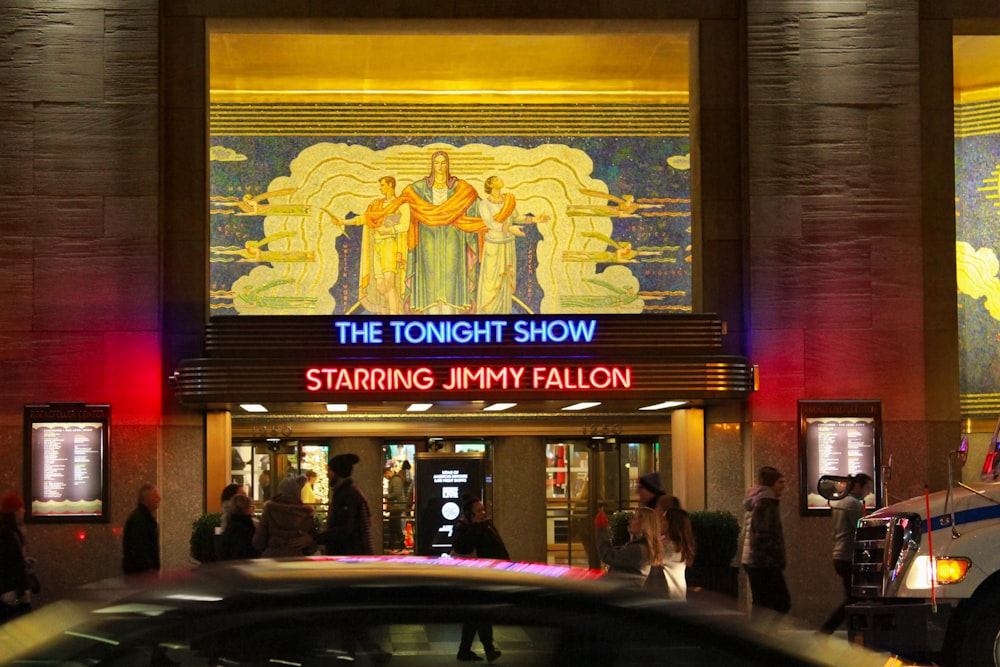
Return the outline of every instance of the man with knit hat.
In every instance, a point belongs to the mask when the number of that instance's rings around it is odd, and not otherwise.
[[[651,509],[656,509],[658,499],[665,494],[665,490],[663,489],[659,472],[654,471],[643,475],[639,477],[636,489],[639,499],[640,504]]]
[[[327,555],[370,555],[374,553],[371,531],[371,512],[365,496],[356,486],[352,477],[353,466],[361,460],[356,454],[347,453],[335,456],[328,461],[328,474],[330,485],[330,503],[327,517],[326,530],[317,537],[317,542],[324,545]],[[383,664],[391,658],[391,653],[382,650],[366,627],[347,624],[341,628],[342,649],[353,657],[358,644],[371,656],[373,664]]]
[[[369,505],[363,493],[356,486],[352,477],[353,466],[361,460],[356,454],[349,453],[336,455],[328,461],[328,474],[330,482],[330,502],[325,531],[316,539],[325,546],[327,555],[369,555],[374,553],[371,532],[371,514]]]

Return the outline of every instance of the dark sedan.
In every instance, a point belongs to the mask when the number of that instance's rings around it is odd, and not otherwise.
[[[418,665],[455,664],[462,625],[492,625],[495,648],[490,660],[509,665],[671,665],[716,667],[750,665],[892,665],[892,658],[850,646],[847,642],[801,633],[759,634],[744,626],[740,614],[658,599],[629,590],[591,570],[532,564],[480,560],[400,558],[316,558],[289,560],[252,560],[171,573],[153,585],[114,601],[83,611],[60,602],[0,628],[0,658],[13,665],[160,665],[295,666],[367,664]],[[478,639],[472,646],[476,660],[486,657]]]

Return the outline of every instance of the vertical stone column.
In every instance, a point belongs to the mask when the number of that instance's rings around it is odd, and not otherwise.
[[[671,415],[672,493],[680,499],[682,507],[689,511],[706,509],[705,431],[704,411],[700,409],[690,408],[673,411]]]
[[[829,522],[798,516],[797,400],[805,398],[882,400],[884,457],[896,450],[898,490],[909,496],[927,480],[932,448],[926,420],[928,386],[938,381],[925,365],[925,310],[940,306],[939,296],[927,291],[925,268],[935,255],[954,254],[953,243],[928,246],[922,208],[919,4],[879,0],[752,0],[747,3],[747,112],[749,217],[746,238],[749,267],[747,355],[760,367],[761,389],[751,400],[751,469],[773,464],[786,473],[789,485],[782,502],[794,614],[819,619],[836,602],[835,579],[815,576],[829,559]]]

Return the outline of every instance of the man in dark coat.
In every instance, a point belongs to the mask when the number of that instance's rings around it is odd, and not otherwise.
[[[786,486],[785,476],[772,466],[763,466],[758,473],[758,485],[749,490],[744,501],[744,541],[742,555],[742,564],[747,574],[752,596],[751,621],[773,623],[789,611],[792,604],[784,575],[786,564],[786,553],[779,506],[779,500]]]
[[[351,453],[334,456],[328,463],[331,497],[325,531],[318,536],[317,541],[325,546],[327,555],[370,555],[374,553],[371,532],[371,512],[365,496],[356,486],[351,476],[354,464],[360,461],[357,455]]]
[[[479,497],[466,492],[462,497],[462,515],[455,525],[453,541],[453,551],[457,554],[475,557],[502,560],[509,560],[509,555],[505,545],[493,523],[488,517],[484,504]],[[493,624],[485,621],[466,621],[462,627],[457,660],[465,662],[481,661],[483,659],[472,651],[473,638],[478,634],[485,651],[488,662],[492,663],[503,654],[493,643]]]
[[[365,496],[355,485],[352,476],[353,466],[361,460],[356,454],[348,453],[335,456],[328,461],[328,473],[331,497],[325,530],[317,536],[316,541],[324,546],[327,555],[370,555],[374,553],[371,531],[371,512]],[[373,664],[383,664],[391,658],[391,653],[382,650],[367,627],[348,624],[341,628],[342,647],[350,656],[354,657],[356,648],[359,644],[365,652],[370,653]]]
[[[122,569],[127,576],[147,573],[158,573],[160,569],[159,527],[155,515],[161,501],[161,494],[153,484],[145,483],[139,489],[137,506],[129,516],[124,526],[123,535],[123,552]]]
[[[28,567],[24,552],[24,535],[20,529],[23,524],[25,509],[23,501],[17,494],[9,493],[0,498],[0,624],[29,612],[32,608],[31,601],[32,589],[28,574]]]

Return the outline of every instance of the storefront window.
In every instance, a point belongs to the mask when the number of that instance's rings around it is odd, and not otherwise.
[[[416,443],[395,443],[383,445],[383,467],[382,506],[383,528],[383,552],[393,554],[413,554],[415,545],[415,520],[414,516]]]
[[[326,471],[328,449],[327,445],[295,441],[237,441],[232,446],[232,481],[243,485],[247,493],[259,506],[271,498],[276,491],[280,481],[286,477],[306,476],[311,488],[305,491],[304,499],[311,499],[316,505],[324,507],[329,504],[329,486]],[[315,477],[308,475],[310,471],[316,473]]]

